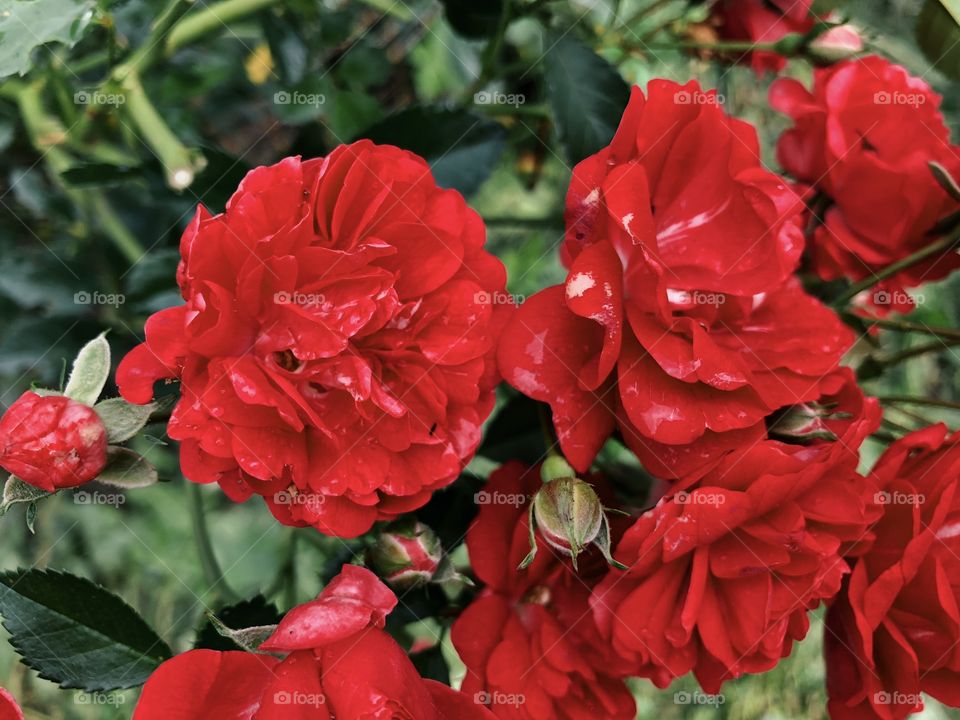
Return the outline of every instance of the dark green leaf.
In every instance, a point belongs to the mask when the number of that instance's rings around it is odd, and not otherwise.
[[[546,451],[537,401],[515,393],[497,413],[486,429],[478,454],[489,459],[502,463],[514,459],[532,464],[542,460]]]
[[[140,177],[142,170],[137,167],[125,167],[104,163],[86,163],[71,168],[61,173],[61,177],[69,184],[76,187],[88,187],[118,185],[128,183],[133,179]]]
[[[921,10],[917,23],[917,37],[918,43],[928,59],[936,69],[955,79],[960,79],[960,0],[926,0]]]
[[[480,3],[476,0],[442,0],[445,10],[447,21],[459,34],[473,38],[483,37],[491,35],[496,31],[502,10],[503,0],[484,0]]]
[[[216,613],[217,618],[227,627],[237,629],[274,625],[278,623],[282,616],[274,605],[270,603],[260,594],[250,599],[223,608]],[[230,638],[222,635],[208,618],[198,632],[193,648],[203,648],[217,650],[236,650],[243,649]]]
[[[59,683],[60,687],[99,691],[127,688],[142,684],[157,666],[171,655],[169,648],[130,606],[120,598],[86,579],[57,571],[30,569],[0,574],[0,610],[12,644],[28,666],[38,671],[41,677]]]
[[[429,162],[439,185],[456,189],[466,196],[474,193],[494,169],[504,149],[506,133],[503,127],[496,122],[468,112],[429,106],[417,106],[391,116],[364,132],[364,136],[380,143],[396,145],[421,155]]]
[[[443,655],[441,645],[437,644],[425,650],[415,653],[410,656],[413,663],[422,677],[438,681],[446,685],[450,685],[450,677],[449,668]]]
[[[545,60],[545,76],[548,96],[555,118],[561,142],[571,163],[576,163],[606,146],[613,137],[629,98],[630,88],[612,65],[570,35],[558,39],[547,38],[549,50]]]

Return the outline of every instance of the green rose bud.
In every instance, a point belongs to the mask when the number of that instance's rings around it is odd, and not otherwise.
[[[591,485],[575,476],[575,472],[562,457],[552,456],[543,464],[541,473],[545,483],[535,496],[530,506],[529,514],[530,552],[519,565],[521,570],[534,561],[537,550],[536,531],[552,547],[570,558],[575,569],[578,556],[591,544],[597,546],[611,565],[624,569],[626,568],[611,557],[609,523],[602,503]]]
[[[385,528],[369,552],[370,563],[387,582],[396,588],[408,588],[424,584],[433,579],[443,558],[442,546],[436,534],[427,526],[420,522],[406,519],[392,523]]]

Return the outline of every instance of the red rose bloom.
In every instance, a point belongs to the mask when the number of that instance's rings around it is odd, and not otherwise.
[[[41,396],[28,390],[10,406],[0,421],[0,466],[29,484],[50,492],[83,484],[97,477],[106,465],[107,439],[105,425],[92,407],[63,396]]]
[[[877,497],[884,514],[874,529],[876,539],[870,551],[858,559],[841,595],[828,611],[825,638],[830,716],[838,720],[901,719],[922,708],[921,693],[927,693],[949,706],[960,707],[960,433],[950,434],[942,423],[917,431],[890,445],[872,472],[880,488]]]
[[[133,720],[274,720],[350,718],[395,718],[399,720],[481,720],[492,717],[480,704],[440,683],[422,679],[401,647],[383,629],[384,619],[398,600],[370,571],[348,564],[315,601],[291,610],[261,649],[286,654],[285,660],[253,653],[193,650],[165,662],[148,678],[134,713]]]
[[[546,289],[523,304],[510,320],[497,352],[504,378],[527,396],[550,404],[563,453],[576,469],[585,471],[615,426],[653,474],[676,477],[706,465],[731,448],[763,436],[762,419],[778,408],[816,398],[818,378],[833,369],[853,337],[833,312],[805,293],[792,276],[802,249],[798,198],[778,177],[760,167],[755,129],[726,115],[695,82],[683,86],[660,80],[650,82],[648,99],[636,87],[612,144],[576,166],[567,199],[564,258],[570,270],[565,284]]]
[[[0,686],[0,720],[24,720],[24,714],[10,692]]]
[[[933,176],[927,164],[936,160],[957,176],[960,172],[960,155],[950,143],[949,131],[939,110],[941,99],[923,80],[881,57],[871,56],[815,71],[812,94],[794,79],[779,79],[770,89],[770,104],[791,117],[795,124],[781,136],[777,148],[779,162],[788,173],[825,196],[827,203],[823,221],[813,233],[809,252],[813,269],[824,279],[848,278],[857,281],[925,246],[933,239],[928,233],[938,219],[957,207]],[[903,288],[943,277],[960,265],[957,253],[948,253],[917,264],[901,272],[874,293],[875,304],[905,311],[913,306]]]
[[[456,191],[439,189],[423,159],[396,148],[363,141],[336,149],[326,158],[304,161],[294,157],[249,173],[221,215],[210,217],[201,206],[183,237],[178,281],[186,304],[156,313],[146,323],[146,341],[125,357],[116,374],[121,392],[131,402],[148,402],[155,379],[179,378],[182,394],[169,423],[169,436],[180,441],[183,473],[194,482],[216,482],[236,501],[259,493],[285,525],[311,525],[328,534],[355,537],[374,523],[424,505],[433,490],[452,482],[479,444],[481,424],[492,409],[496,377],[492,346],[497,324],[510,306],[491,304],[490,297],[503,295],[505,273],[502,264],[483,249],[485,227]]]
[[[791,33],[805,34],[813,28],[815,22],[811,12],[814,0],[720,0],[714,7],[714,16],[717,20],[719,32],[724,39],[738,41],[747,41],[760,44],[774,43]],[[786,65],[786,58],[770,51],[751,51],[749,55],[750,64],[758,74],[766,70],[778,73]]]
[[[523,571],[516,569],[530,548],[527,504],[541,485],[539,469],[528,469],[518,462],[510,462],[491,474],[486,490],[491,502],[483,505],[466,538],[473,571],[486,587],[453,625],[451,638],[467,669],[461,691],[485,701],[496,716],[518,720],[631,720],[636,714],[633,698],[599,640],[588,606],[590,587],[605,573],[606,563],[599,556],[580,559],[581,576],[575,573],[565,559],[538,538],[539,551],[533,563]]]
[[[875,486],[856,472],[859,444],[879,423],[879,407],[874,399],[864,399],[848,369],[823,379],[821,403],[837,412],[823,422],[836,437],[791,444],[767,439],[725,458],[693,486],[682,484],[634,523],[617,546],[616,558],[630,566],[628,572],[613,571],[593,589],[592,605],[598,628],[632,673],[651,679],[660,688],[692,670],[706,692],[716,693],[724,680],[771,669],[808,630],[808,610],[836,594],[848,568],[843,556],[869,540],[869,524],[876,517]]]

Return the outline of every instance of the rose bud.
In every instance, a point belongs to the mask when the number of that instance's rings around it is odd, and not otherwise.
[[[826,422],[850,418],[850,413],[835,412],[836,407],[815,402],[809,402],[788,407],[774,413],[767,419],[768,435],[772,439],[793,444],[807,444],[816,440],[834,441],[838,439]]]
[[[0,466],[30,484],[49,492],[80,485],[97,477],[107,463],[107,440],[105,426],[95,411],[88,406],[63,396],[41,396],[28,390],[12,404],[0,421]]]
[[[834,26],[820,35],[809,44],[806,50],[806,55],[814,62],[823,65],[828,65],[852,58],[864,50],[863,40],[854,26],[847,24]]]
[[[427,583],[433,578],[443,557],[442,547],[439,539],[431,529],[421,522],[401,520],[388,525],[380,535],[376,543],[370,550],[370,563],[390,585],[399,588],[408,588]]]
[[[610,531],[605,509],[592,486],[579,478],[563,457],[551,456],[543,464],[541,473],[544,484],[534,498],[529,511],[530,552],[522,561],[519,568],[524,569],[532,563],[538,551],[535,534],[538,529],[541,537],[552,547],[571,558],[572,565],[577,569],[577,557],[590,544],[597,546],[610,564],[621,569],[627,569],[613,558],[610,551]]]

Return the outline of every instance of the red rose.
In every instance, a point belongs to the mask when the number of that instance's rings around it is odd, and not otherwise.
[[[661,688],[692,670],[705,691],[715,693],[726,679],[770,670],[808,630],[807,611],[836,594],[848,568],[843,556],[858,550],[870,539],[868,527],[877,514],[874,485],[856,472],[859,444],[879,423],[879,409],[875,399],[864,399],[848,369],[823,379],[821,404],[835,411],[823,421],[837,439],[815,439],[793,444],[767,439],[729,456],[693,486],[682,484],[634,523],[617,546],[616,558],[630,566],[628,572],[613,571],[594,588],[591,602],[598,628],[632,673],[649,678]]]
[[[24,720],[24,715],[22,711],[11,693],[0,686],[0,720]]]
[[[527,469],[520,462],[510,462],[493,473],[486,490],[489,503],[483,505],[466,538],[473,571],[486,587],[453,625],[451,638],[467,669],[461,691],[485,701],[496,716],[520,720],[558,720],[632,719],[636,712],[633,698],[599,638],[588,608],[589,588],[603,575],[607,563],[600,557],[581,556],[579,576],[560,554],[538,538],[539,551],[531,565],[522,571],[516,569],[530,548],[527,504],[541,485],[539,469]]]
[[[28,390],[10,406],[0,421],[0,466],[30,484],[49,492],[80,485],[97,477],[106,465],[107,437],[103,422],[91,407],[63,396],[41,396]]]
[[[922,708],[921,693],[926,693],[951,706],[960,707],[960,433],[950,434],[942,423],[917,431],[892,444],[872,471],[880,489],[876,496],[884,514],[874,529],[876,539],[870,551],[858,559],[840,596],[828,612],[825,637],[830,716],[838,720],[901,719]]]
[[[493,348],[497,325],[510,306],[491,304],[490,297],[503,297],[505,274],[502,264],[483,249],[485,227],[456,191],[439,189],[423,159],[396,148],[363,141],[336,149],[326,158],[304,161],[294,157],[250,172],[221,215],[210,217],[201,206],[183,237],[178,281],[187,304],[156,313],[146,324],[146,341],[123,359],[116,376],[122,393],[130,402],[147,403],[157,378],[179,378],[182,394],[169,422],[169,436],[180,441],[182,470],[194,482],[216,482],[236,501],[259,493],[285,525],[311,525],[328,534],[355,537],[374,523],[424,505],[433,490],[451,483],[479,444],[481,425],[493,407],[496,378]]]
[[[808,295],[791,276],[802,248],[798,198],[778,177],[760,167],[754,128],[728,116],[696,85],[652,81],[647,98],[636,88],[612,144],[576,166],[567,201],[567,234],[562,254],[570,269],[565,285],[550,287],[526,301],[511,318],[499,346],[499,363],[504,378],[527,396],[550,404],[563,453],[575,468],[584,472],[615,426],[653,474],[676,477],[713,462],[721,453],[763,435],[762,420],[777,408],[816,398],[818,377],[834,369],[853,336],[833,312]]]
[[[724,39],[739,41],[748,41],[760,44],[774,43],[791,33],[805,34],[813,28],[815,21],[811,13],[814,0],[721,0],[714,7],[714,16],[718,23],[719,32]],[[766,70],[778,73],[786,65],[786,58],[770,51],[752,51],[749,55],[750,64],[758,74]]]
[[[193,649],[164,663],[148,678],[134,713],[134,720],[273,720],[388,717],[403,720],[481,720],[492,717],[482,706],[448,687],[420,677],[403,649],[382,629],[385,615],[396,605],[396,596],[366,569],[347,565],[314,602],[291,609],[262,649],[287,654],[282,661],[270,655]]]
[[[960,173],[960,156],[950,143],[949,131],[939,110],[941,99],[923,80],[881,57],[871,56],[815,71],[812,94],[794,79],[780,79],[770,90],[770,104],[792,118],[795,124],[780,137],[777,148],[778,160],[786,171],[827,198],[826,212],[811,239],[810,254],[813,268],[824,279],[848,278],[857,281],[925,246],[933,239],[928,233],[939,218],[958,206],[936,182],[927,164],[937,160],[956,176]],[[874,295],[876,304],[906,311],[913,306],[903,288],[943,277],[960,265],[956,252],[916,264],[897,275]]]

